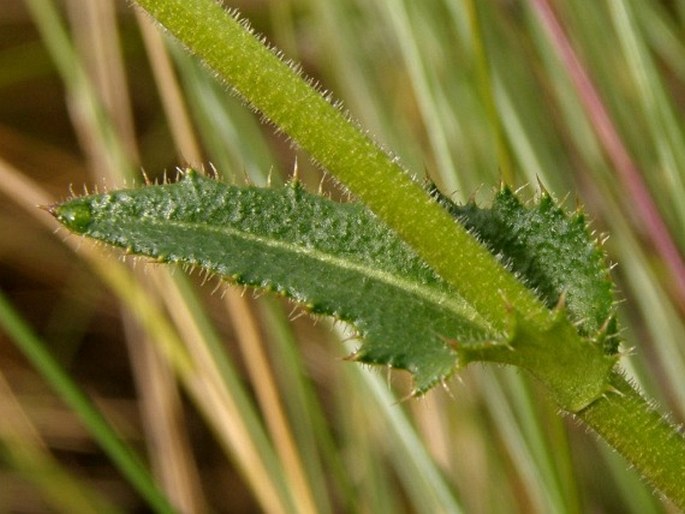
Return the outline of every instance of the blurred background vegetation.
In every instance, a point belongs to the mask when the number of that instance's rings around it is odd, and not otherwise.
[[[0,512],[147,512],[153,508],[144,500],[144,478],[129,480],[97,442],[99,430],[83,420],[88,411],[55,392],[72,380],[127,445],[139,454],[170,502],[183,512],[657,513],[674,511],[642,484],[624,462],[568,417],[562,419],[533,383],[513,370],[476,366],[418,400],[401,401],[410,389],[405,373],[363,368],[340,360],[356,347],[343,327],[309,317],[288,303],[227,288],[216,280],[129,259],[61,232],[47,213],[36,208],[81,192],[142,182],[141,169],[153,180],[188,164],[211,170],[232,183],[286,181],[296,163],[305,185],[340,193],[302,154],[245,108],[178,46],[122,0],[0,0],[0,295],[0,421]],[[458,201],[473,195],[486,203],[500,180],[524,187],[522,194],[532,199],[540,183],[572,209],[582,204],[606,246],[618,284],[628,372],[679,424],[685,417],[685,293],[682,253],[685,242],[685,150],[682,118],[685,95],[685,2],[678,0],[557,1],[539,0],[226,0],[288,57],[297,62],[418,175],[427,174]],[[68,372],[66,379],[44,370],[52,359]],[[27,360],[27,348],[47,348],[49,353]],[[191,361],[201,372],[184,372],[184,360]],[[125,460],[126,450],[111,450]]]

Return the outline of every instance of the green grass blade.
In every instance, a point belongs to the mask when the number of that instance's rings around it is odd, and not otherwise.
[[[4,294],[0,291],[0,321],[20,349],[70,407],[76,412],[109,457],[156,512],[170,513],[175,511],[156,485],[149,472],[137,456],[117,435],[113,429],[50,354],[43,343],[35,336],[31,330],[20,318],[9,303]]]
[[[4,376],[0,374],[0,412],[4,413],[0,421],[0,461],[5,466],[35,486],[48,505],[56,511],[71,514],[92,514],[103,513],[114,514],[122,512],[95,491],[89,490],[82,479],[77,478],[61,463],[54,457],[41,437]]]

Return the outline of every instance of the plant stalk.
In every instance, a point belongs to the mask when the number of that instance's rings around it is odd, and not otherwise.
[[[586,408],[575,415],[613,447],[633,466],[637,469],[645,480],[673,502],[680,510],[685,510],[685,437],[682,430],[668,422],[666,418],[655,409],[655,405],[644,398],[620,372],[613,371],[610,384],[615,390],[598,399]]]
[[[394,230],[439,274],[478,310],[497,333],[507,329],[507,304],[515,305],[532,320],[544,325],[549,319],[549,312],[535,296],[498,263],[496,259],[427,194],[423,187],[416,183],[399,163],[366,134],[343,110],[331,104],[329,100],[304,79],[296,68],[288,64],[253,35],[250,29],[212,0],[135,0],[140,5],[250,104],[296,142]]]
[[[240,95],[249,104],[295,141],[393,229],[440,275],[462,295],[490,324],[493,331],[506,332],[509,318],[508,306],[512,304],[528,323],[541,328],[548,326],[552,313],[439,205],[406,172],[401,166],[354,123],[345,112],[334,106],[297,71],[259,41],[246,26],[212,0],[135,0],[140,5]],[[668,496],[681,508],[685,508],[685,439],[656,412],[623,377],[613,371],[610,383],[616,391],[596,399],[576,415],[591,427],[638,468],[648,482]]]

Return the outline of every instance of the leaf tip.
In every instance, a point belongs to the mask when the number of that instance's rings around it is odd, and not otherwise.
[[[80,234],[85,233],[93,220],[93,214],[90,205],[84,201],[78,199],[59,204],[55,204],[47,206],[39,206],[51,214],[62,224],[71,231]]]

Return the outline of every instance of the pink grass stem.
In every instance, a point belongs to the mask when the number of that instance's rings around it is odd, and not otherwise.
[[[644,231],[672,275],[671,285],[681,309],[685,309],[685,263],[644,181],[640,171],[628,152],[597,90],[565,33],[548,0],[530,0],[532,7],[549,38],[557,55],[566,68],[587,115],[591,121],[598,137],[623,186],[634,202],[634,207]]]

